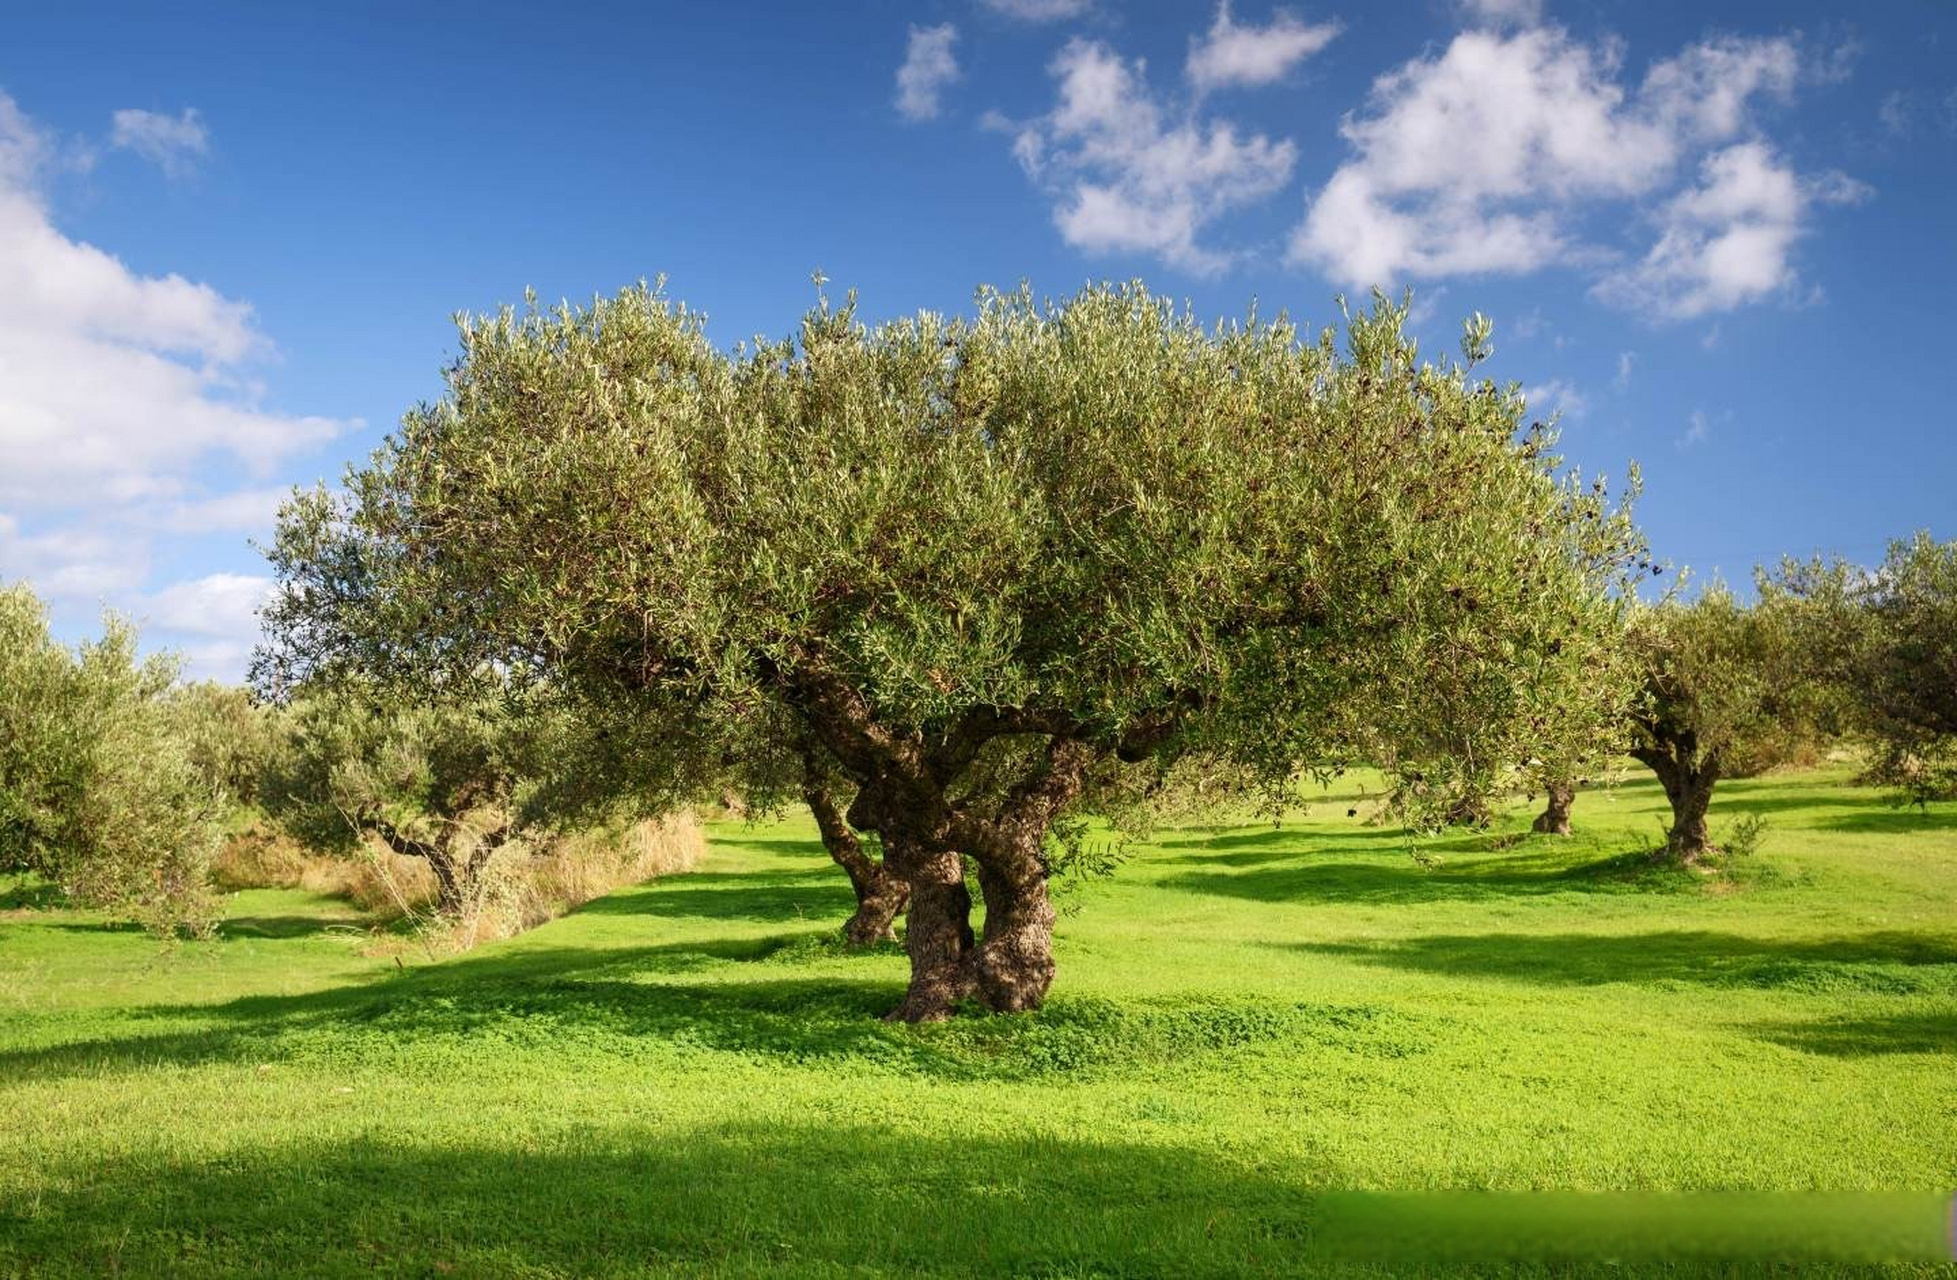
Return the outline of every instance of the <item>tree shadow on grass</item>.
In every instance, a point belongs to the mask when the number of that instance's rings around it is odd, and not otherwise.
[[[1429,935],[1377,943],[1303,943],[1286,945],[1312,954],[1425,973],[1502,979],[1536,985],[1672,984],[1788,990],[1818,994],[1957,995],[1957,936],[1895,931],[1811,941],[1775,941],[1702,930],[1610,935],[1570,933],[1546,934]]]
[[[1297,846],[1257,853],[1245,849],[1218,857],[1193,857],[1177,861],[1249,868],[1245,870],[1192,870],[1161,879],[1162,887],[1264,902],[1320,902],[1404,905],[1443,901],[1471,901],[1558,894],[1596,894],[1698,891],[1700,882],[1688,873],[1655,863],[1635,835],[1626,833],[1613,843],[1633,850],[1572,861],[1599,847],[1596,841],[1574,847],[1559,837],[1521,837],[1511,853],[1483,853],[1506,837],[1483,834],[1422,846],[1428,852],[1451,851],[1454,859],[1429,868],[1382,848],[1378,861],[1327,860]]]
[[[1325,1170],[1167,1142],[1120,1128],[1091,1139],[1034,1129],[1008,1135],[962,1128],[769,1121],[683,1126],[524,1127],[520,1141],[483,1122],[462,1132],[333,1138],[190,1158],[174,1150],[70,1163],[46,1169],[32,1199],[0,1203],[0,1270],[37,1275],[870,1275],[1104,1277],[1454,1275],[1572,1274],[1785,1275],[1833,1262],[1943,1259],[1948,1200],[1938,1193],[1892,1196],[1523,1196],[1356,1192],[1328,1186]]]
[[[1195,1058],[1282,1045],[1285,1051],[1400,1057],[1427,1051],[1432,1041],[1417,1019],[1385,1008],[1327,1006],[1268,999],[1121,1002],[1062,995],[1034,1015],[992,1016],[973,1010],[945,1025],[916,1027],[881,1022],[904,992],[905,963],[894,947],[864,955],[829,949],[824,933],[807,932],[763,939],[718,940],[608,949],[511,946],[310,993],[250,995],[219,1004],[159,1005],[130,1011],[137,1030],[0,1053],[0,1077],[55,1078],[104,1071],[140,1070],[161,1063],[325,1061],[411,1071],[422,1056],[438,1064],[485,1047],[500,1054],[585,1052],[633,1059],[656,1047],[673,1054],[728,1054],[754,1061],[833,1064],[838,1070],[874,1070],[952,1080],[1038,1079],[1179,1069]]]
[[[370,931],[372,922],[350,910],[342,914],[301,914],[237,916],[227,918],[218,925],[218,937],[222,940],[258,939],[281,940],[313,936],[329,932],[366,934]]]
[[[1779,1023],[1756,1029],[1760,1037],[1804,1052],[1831,1057],[1856,1057],[1927,1053],[1957,1054],[1957,1010],[1884,1016],[1832,1018],[1813,1022]]]
[[[951,1132],[922,1135],[841,1123],[822,1128],[759,1123],[687,1129],[618,1128],[542,1135],[519,1145],[482,1131],[444,1146],[373,1137],[233,1153],[216,1160],[120,1158],[55,1170],[31,1211],[0,1206],[0,1270],[34,1274],[578,1275],[709,1274],[1149,1276],[1298,1273],[1304,1266],[1314,1204],[1305,1184],[1195,1151],[1121,1141],[1089,1142],[1041,1134],[1020,1140]]]
[[[1948,836],[1957,831],[1957,804],[1935,804],[1925,810],[1886,803],[1878,808],[1873,807],[1824,818],[1817,824],[1829,830],[1865,834],[1898,835]]]
[[[59,885],[30,874],[24,875],[0,874],[0,911],[33,911],[50,909],[66,905],[67,900]]]

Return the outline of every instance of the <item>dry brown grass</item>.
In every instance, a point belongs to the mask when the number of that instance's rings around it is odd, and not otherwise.
[[[213,865],[219,888],[289,887],[344,897],[373,917],[376,926],[415,916],[418,926],[409,934],[377,932],[370,950],[381,952],[411,948],[437,954],[460,952],[482,942],[521,933],[623,886],[693,869],[705,851],[704,831],[692,813],[685,811],[618,829],[600,829],[559,836],[538,843],[516,842],[498,852],[484,871],[477,899],[459,915],[439,916],[432,911],[438,889],[432,872],[423,860],[399,856],[376,842],[348,858],[312,852],[275,830],[255,825],[231,835]]]
[[[402,857],[376,844],[353,856],[325,855],[309,849],[272,827],[254,824],[230,835],[212,864],[216,886],[224,891],[247,888],[287,888],[343,897],[383,922],[426,907],[436,897],[433,873],[420,860]]]
[[[512,936],[546,922],[624,886],[693,869],[705,851],[704,831],[690,812],[640,822],[622,830],[595,830],[560,836],[533,847],[518,844],[501,851],[486,868],[478,899],[457,917],[432,917],[420,932],[422,944],[437,952],[460,952],[482,942]]]

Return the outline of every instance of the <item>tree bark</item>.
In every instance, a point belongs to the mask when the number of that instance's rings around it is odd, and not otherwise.
[[[1535,820],[1531,827],[1534,832],[1567,836],[1571,834],[1571,809],[1575,794],[1574,784],[1566,781],[1557,781],[1546,784],[1547,800],[1545,809]]]
[[[920,1022],[939,1021],[950,1017],[956,1004],[978,989],[974,937],[970,923],[971,900],[966,886],[963,859],[957,852],[930,852],[913,839],[886,829],[883,834],[887,865],[903,877],[908,886],[910,902],[905,940],[911,966],[910,982],[903,1002],[885,1017],[890,1021]]]
[[[842,928],[846,941],[853,946],[868,946],[895,939],[894,920],[904,909],[909,899],[909,887],[897,873],[867,855],[829,789],[812,776],[804,780],[803,795],[814,816],[826,850],[850,880],[856,899],[856,910]]]
[[[987,1006],[997,1012],[1025,1012],[1040,1008],[1056,972],[1052,951],[1054,916],[1048,892],[1046,871],[1038,843],[1007,858],[995,857],[979,862],[979,877],[984,899],[984,924],[976,961],[978,989]]]

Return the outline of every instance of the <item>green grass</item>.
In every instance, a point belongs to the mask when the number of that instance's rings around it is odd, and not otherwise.
[[[359,919],[341,902],[283,890],[237,894],[220,942],[163,949],[142,934],[52,906],[31,883],[0,884],[0,1274],[873,1274],[1202,1275],[1312,1272],[1329,1212],[1359,1191],[1931,1191],[1957,1187],[1957,814],[1897,811],[1833,773],[1722,784],[1714,828],[1751,811],[1771,823],[1759,854],[1720,883],[1650,870],[1624,854],[1654,842],[1659,799],[1643,781],[1579,797],[1576,838],[1486,836],[1431,841],[1438,869],[1416,866],[1398,835],[1345,816],[1353,798],[1337,794],[1281,828],[1174,829],[1068,900],[1053,998],[1041,1014],[914,1028],[881,1024],[905,977],[901,953],[845,954],[825,940],[849,899],[806,824],[720,827],[702,871],[617,893],[522,937],[437,964],[362,957]],[[1414,1221],[1423,1202],[1361,1197],[1379,1222]]]

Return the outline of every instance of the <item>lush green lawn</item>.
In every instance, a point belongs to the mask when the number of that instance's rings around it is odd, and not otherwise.
[[[1658,797],[1644,781],[1578,799],[1576,839],[1439,840],[1440,869],[1421,870],[1395,833],[1361,825],[1338,794],[1283,827],[1167,831],[1118,873],[1071,896],[1053,999],[1042,1014],[908,1029],[876,1021],[902,987],[901,954],[845,955],[823,943],[848,898],[805,824],[721,828],[703,871],[617,894],[523,937],[436,965],[367,958],[344,904],[288,891],[238,894],[222,942],[163,951],[140,934],[0,895],[0,1272],[538,1274],[677,1272],[1187,1274],[1309,1271],[1326,1192],[1443,1189],[1930,1191],[1957,1187],[1957,815],[1900,813],[1830,773],[1722,785],[1714,825],[1757,811],[1773,825],[1733,885],[1626,872],[1613,856],[1653,841]]]

